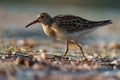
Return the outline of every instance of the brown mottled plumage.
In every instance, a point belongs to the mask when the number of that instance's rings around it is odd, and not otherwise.
[[[101,26],[107,24],[105,23],[110,24],[111,22],[111,20],[99,21],[90,21],[80,17],[71,15],[57,15],[59,16],[55,16],[52,20],[52,23],[55,24],[57,24],[55,25],[66,30],[70,33],[79,32],[77,31],[85,30],[97,27]]]
[[[46,35],[50,36],[48,37],[53,37],[53,38],[61,40],[65,40],[67,41],[66,46],[66,50],[63,56],[62,55],[63,59],[65,57],[67,53],[69,48],[68,47],[69,42],[74,41],[77,46],[79,47],[84,58],[87,59],[85,56],[81,46],[78,44],[76,40],[83,35],[84,35],[96,29],[101,26],[107,25],[112,23],[112,21],[111,20],[97,21],[92,21],[82,18],[78,16],[70,15],[64,15],[66,14],[56,16],[52,18],[48,13],[42,13],[37,17],[38,18],[26,26],[27,27],[35,23],[39,23],[41,24]]]

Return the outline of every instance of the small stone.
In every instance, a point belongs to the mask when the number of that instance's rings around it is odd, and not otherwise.
[[[22,39],[21,39],[16,42],[18,46],[19,44],[20,46],[24,44],[24,40]]]
[[[40,49],[39,52],[42,53],[46,53],[48,51],[45,49]]]
[[[1,59],[5,59],[5,55],[4,54],[1,58]]]
[[[98,57],[98,54],[97,53],[93,53],[92,56],[94,57]]]
[[[110,62],[110,64],[114,64],[117,65],[117,60],[113,60],[115,61]]]
[[[76,59],[76,64],[82,63],[81,62],[81,60],[80,59]]]
[[[8,54],[5,54],[3,58],[11,58],[11,54],[10,53],[6,53]]]
[[[22,64],[23,66],[24,62],[23,58],[19,57],[18,58],[17,57],[15,61],[16,65],[20,65],[19,64],[21,65]]]
[[[33,54],[33,59],[40,61],[41,59],[41,58],[40,54],[35,54],[34,56]]]
[[[56,60],[56,61],[53,62],[53,65],[63,64],[61,62]]]
[[[43,51],[40,55],[40,57],[43,61],[44,60],[46,59],[46,55]]]
[[[114,41],[110,42],[108,45],[108,49],[118,48],[117,47],[117,43]]]
[[[27,67],[31,66],[29,65],[30,63],[28,59],[27,59],[25,60],[24,61],[24,65]]]
[[[93,56],[87,56],[88,61],[89,60],[92,60],[93,58]]]
[[[37,63],[36,63],[31,67],[36,70],[43,69],[46,67],[44,66],[41,64],[41,65]]]
[[[82,66],[84,70],[90,70],[90,66],[87,64],[83,64],[83,66]]]

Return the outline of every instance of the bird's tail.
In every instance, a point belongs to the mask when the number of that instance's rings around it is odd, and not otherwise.
[[[113,20],[103,20],[105,21],[100,21],[96,22],[98,23],[98,26],[102,26],[114,23],[111,21]]]

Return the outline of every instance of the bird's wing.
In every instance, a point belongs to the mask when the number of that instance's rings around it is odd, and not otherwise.
[[[101,26],[105,24],[110,22],[110,20],[100,21],[90,21],[86,19],[76,16],[70,15],[57,15],[59,16],[55,16],[53,19],[52,23],[58,27],[62,29],[67,31],[67,32],[71,33],[84,30],[90,29],[96,27]]]

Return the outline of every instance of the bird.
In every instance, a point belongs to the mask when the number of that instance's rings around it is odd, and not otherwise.
[[[67,14],[60,14],[56,16],[52,17],[47,13],[45,12],[43,12],[39,14],[36,19],[31,22],[27,25],[24,27],[26,28],[36,23],[39,23],[42,27],[45,34],[50,37],[54,38],[58,40],[62,40],[66,42],[66,48],[64,54],[63,53],[62,58],[66,58],[65,57],[68,52],[69,48],[69,44],[70,42],[74,42],[79,48],[83,57],[83,58],[87,60],[87,57],[85,55],[83,50],[81,46],[78,42],[78,39],[83,36],[89,33],[90,32],[91,32],[102,26],[103,26],[113,23],[112,20],[108,20],[96,21],[89,20],[78,16]]]

